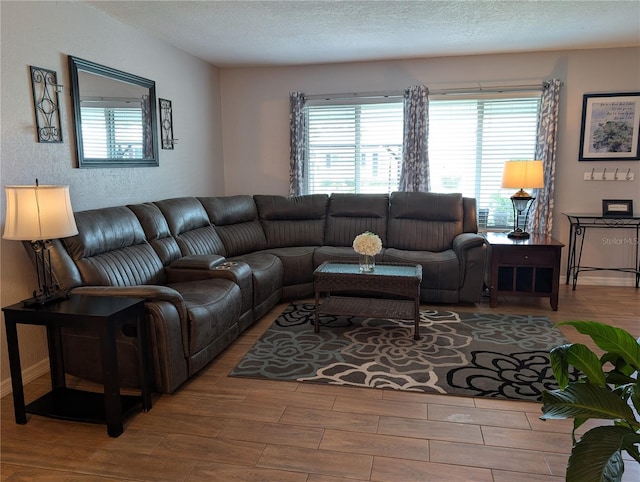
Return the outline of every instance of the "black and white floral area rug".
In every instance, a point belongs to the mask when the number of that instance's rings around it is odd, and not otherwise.
[[[554,347],[568,341],[546,316],[462,313],[451,311],[421,311],[420,340],[413,340],[413,321],[352,317],[320,316],[320,333],[314,333],[314,305],[310,303],[290,304],[231,372],[230,376],[317,383],[516,400],[539,401],[544,390],[557,388],[550,365],[549,352]]]

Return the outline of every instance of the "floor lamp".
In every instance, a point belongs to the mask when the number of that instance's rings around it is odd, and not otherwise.
[[[10,240],[29,241],[34,251],[38,282],[38,287],[33,293],[33,297],[22,301],[26,306],[41,305],[63,298],[67,298],[67,293],[62,291],[54,278],[51,263],[50,247],[52,239],[62,238],[74,235],[78,233],[71,205],[68,186],[39,185],[37,179],[35,185],[12,186],[5,186],[6,198],[6,217],[3,238]]]
[[[510,198],[513,206],[514,222],[514,229],[508,235],[509,238],[520,239],[527,239],[531,236],[525,231],[531,202],[535,199],[523,189],[540,188],[544,186],[543,160],[511,160],[505,162],[503,172],[502,187],[520,189]],[[520,227],[520,217],[525,214],[522,227]]]

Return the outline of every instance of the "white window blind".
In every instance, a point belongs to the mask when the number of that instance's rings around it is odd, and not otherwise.
[[[109,158],[114,159],[137,158],[143,158],[143,149],[142,110],[139,106],[115,107],[97,107],[81,106],[83,146],[84,156],[88,158]]]
[[[477,95],[431,96],[429,102],[429,133],[428,144],[431,191],[460,193],[477,200],[479,226],[483,228],[511,228],[514,223],[510,197],[516,191],[501,189],[502,172],[505,161],[515,159],[534,159],[540,92],[510,92]],[[386,103],[364,103],[344,102],[338,105],[309,105],[305,108],[308,132],[308,162],[306,168],[306,193],[358,192],[369,193],[383,193],[397,190],[402,159],[403,106],[401,99]]]
[[[513,224],[513,215],[510,197],[516,191],[501,189],[504,161],[520,159],[534,160],[540,93],[529,94],[513,94],[503,97],[493,97],[431,99],[429,107],[429,154],[431,189],[435,192],[460,192],[465,196],[477,198],[479,228],[510,228]]]
[[[403,103],[397,100],[393,102],[379,103],[362,103],[343,105],[310,105],[305,108],[307,119],[308,137],[306,175],[306,192],[310,194],[317,193],[387,193],[397,190],[402,156],[403,116]]]

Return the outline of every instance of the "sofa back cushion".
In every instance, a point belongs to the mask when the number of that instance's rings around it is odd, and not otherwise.
[[[166,280],[162,262],[151,246],[146,240],[144,230],[134,213],[124,206],[78,212],[74,213],[78,230],[78,235],[63,239],[64,246],[78,268],[83,284],[88,285],[128,286],[146,284],[164,284]]]
[[[454,238],[463,232],[463,200],[461,194],[426,193],[422,192],[395,192],[391,194],[387,237],[388,247],[401,249],[438,252],[452,248]]]
[[[211,222],[225,247],[226,256],[231,257],[265,249],[267,244],[263,229],[258,217],[257,209],[252,196],[248,195],[237,195],[225,197],[203,197],[197,198],[202,204]]]
[[[354,238],[365,231],[370,231],[380,236],[384,247],[386,243],[387,224],[389,205],[389,194],[334,194],[330,196],[326,226],[324,244],[331,246],[352,246]]]
[[[182,256],[180,249],[175,239],[172,237],[166,220],[159,208],[154,203],[141,203],[143,204],[129,205],[128,208],[132,210],[140,222],[145,234],[146,238],[158,255],[165,266],[169,264]]]
[[[273,195],[253,195],[258,210],[259,218],[265,233],[268,248],[307,246],[317,246],[322,245],[324,236],[326,213],[329,196],[325,194],[316,194],[312,195],[296,196],[289,197]]]
[[[214,229],[202,204],[194,197],[183,197],[158,201],[154,203],[160,210],[166,219],[170,232],[175,239],[183,256],[213,254],[226,256],[224,245]]]

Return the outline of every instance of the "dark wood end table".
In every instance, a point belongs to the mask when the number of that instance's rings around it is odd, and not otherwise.
[[[414,320],[414,339],[419,340],[420,285],[422,278],[422,267],[418,265],[387,263],[377,263],[373,273],[359,272],[359,263],[333,262],[329,261],[321,264],[314,272],[315,310],[315,333],[319,332],[319,314],[329,314],[339,316],[355,316],[377,318],[405,319]],[[358,293],[362,292],[385,295],[383,298],[334,295],[340,293]],[[327,294],[321,302],[321,293]]]
[[[496,307],[498,294],[512,294],[535,297],[548,297],[553,311],[558,311],[558,303],[561,251],[563,244],[550,236],[542,236],[534,234],[528,239],[513,239],[508,237],[506,233],[487,232],[485,236],[489,244],[490,256],[490,307]]]
[[[40,306],[25,306],[21,303],[1,308],[4,312],[16,424],[27,424],[26,412],[60,419],[96,423],[106,423],[109,436],[118,437],[123,431],[123,419],[141,404],[144,411],[151,410],[150,366],[144,308],[144,300],[135,298],[72,295],[67,299]],[[64,327],[71,327],[99,333],[100,339],[104,390],[103,394],[66,387],[60,330]],[[25,406],[17,331],[17,324],[41,325],[46,327],[47,333],[52,391]],[[136,326],[140,368],[141,396],[121,395],[117,359],[116,333],[124,323],[134,321]]]

